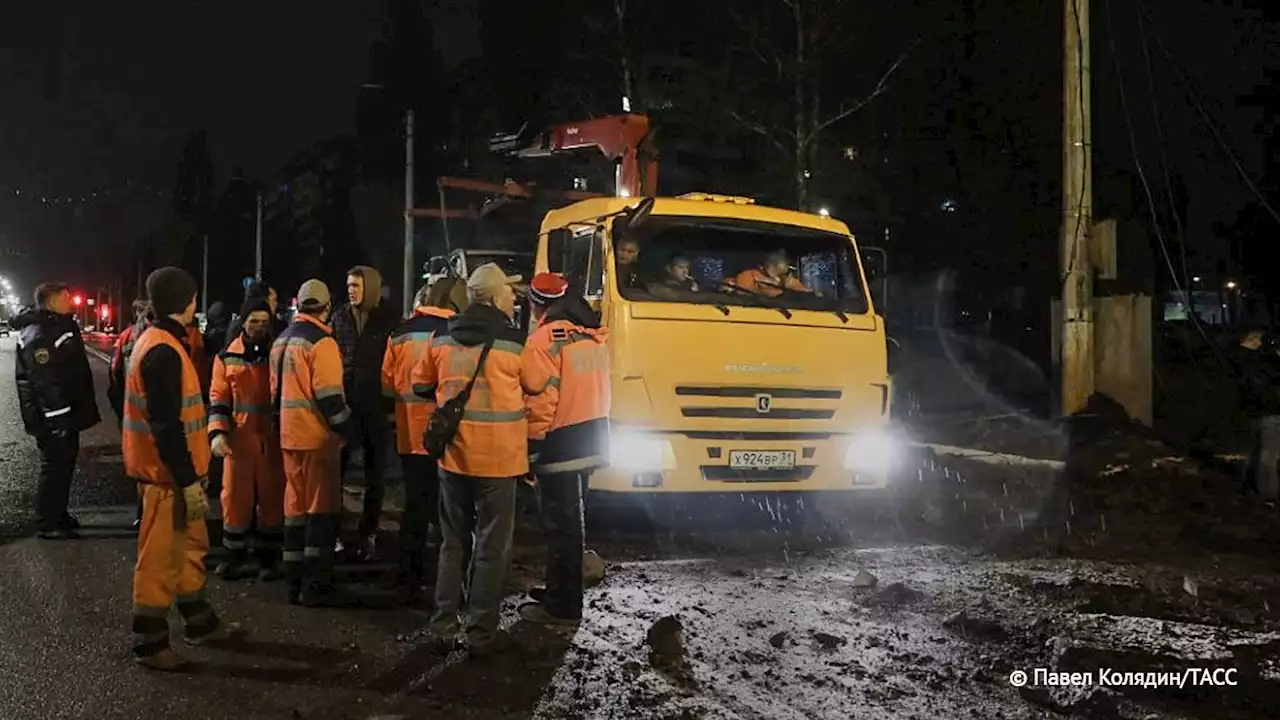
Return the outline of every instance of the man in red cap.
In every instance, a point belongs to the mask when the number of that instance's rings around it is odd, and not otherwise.
[[[584,531],[583,494],[590,473],[606,464],[609,431],[610,387],[607,329],[601,327],[600,315],[557,274],[537,274],[529,286],[536,328],[526,344],[522,356],[528,378],[527,397],[530,469],[538,477],[545,523],[549,533],[545,591],[531,595],[536,601],[521,608],[521,615],[526,621],[548,624],[576,624],[582,617]]]

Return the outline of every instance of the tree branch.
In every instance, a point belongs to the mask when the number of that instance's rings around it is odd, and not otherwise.
[[[749,49],[764,66],[774,70],[779,80],[783,80],[784,72],[784,64],[780,55],[775,53],[766,54],[763,48],[768,45],[762,41],[758,28],[739,13],[735,11],[730,13],[739,31],[746,36],[746,44]]]
[[[905,61],[909,54],[922,40],[918,39],[900,54],[888,69],[880,78],[872,92],[858,102],[847,108],[842,105],[841,110],[833,116],[815,127],[810,136],[805,139],[806,143],[811,141],[827,128],[851,115],[864,107],[887,90],[889,79]]]
[[[732,118],[749,130],[767,139],[786,155],[788,151],[786,147],[777,136],[777,130],[766,128],[761,124],[744,117],[735,111],[731,110],[728,112]]]

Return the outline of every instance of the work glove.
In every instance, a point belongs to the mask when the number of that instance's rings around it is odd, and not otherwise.
[[[218,434],[211,440],[211,453],[217,457],[222,458],[230,457],[233,453],[226,434]]]
[[[198,482],[183,488],[182,492],[186,507],[186,517],[189,523],[205,519],[208,509],[208,500],[203,482]]]

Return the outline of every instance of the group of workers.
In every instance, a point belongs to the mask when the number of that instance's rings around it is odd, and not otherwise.
[[[210,478],[221,467],[220,511],[225,558],[216,571],[225,579],[286,580],[288,601],[305,606],[343,606],[353,599],[333,578],[337,553],[346,550],[340,536],[342,484],[352,449],[362,450],[366,487],[354,555],[373,560],[383,499],[383,459],[391,427],[403,466],[406,496],[395,582],[406,603],[419,603],[434,579],[434,609],[428,643],[437,651],[491,652],[506,643],[497,621],[513,537],[518,483],[538,486],[550,534],[546,586],[532,592],[520,615],[532,623],[576,625],[582,615],[583,494],[589,474],[606,463],[609,397],[607,334],[596,311],[558,275],[541,273],[527,285],[534,329],[515,327],[518,278],[486,263],[465,279],[445,278],[419,291],[407,320],[381,302],[381,280],[375,269],[359,265],[347,273],[347,304],[336,309],[325,283],[308,279],[297,292],[297,316],[282,326],[269,288],[251,288],[224,342],[213,342],[194,325],[198,284],[181,268],[163,267],[146,278],[147,301],[136,306],[140,319],[118,341],[110,396],[119,416],[126,475],[139,485],[138,554],[133,583],[134,658],[144,667],[172,671],[186,662],[169,644],[168,613],[176,605],[191,644],[224,641],[240,633],[239,624],[222,621],[205,596],[205,558],[209,550]],[[42,457],[38,513],[42,538],[71,537],[79,523],[65,510],[79,432],[99,422],[88,365],[66,285],[45,284],[36,293],[37,308],[14,323],[22,331],[17,380],[28,432],[36,436]]]

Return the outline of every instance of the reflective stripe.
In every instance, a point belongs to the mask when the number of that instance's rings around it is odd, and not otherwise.
[[[224,531],[224,536],[229,535],[245,535],[250,531],[250,526],[224,526],[223,533]]]
[[[417,395],[434,399],[437,386],[433,384],[416,384],[412,386],[412,392]]]
[[[303,516],[290,516],[285,518],[284,523],[285,527],[301,527],[305,526],[306,516],[302,515]]]
[[[316,403],[311,399],[284,399],[281,403],[282,409],[305,409],[310,410],[316,408]]]
[[[493,345],[493,349],[515,354],[521,354],[523,350],[523,346],[521,343],[499,339],[494,341]],[[465,348],[471,348],[479,350],[484,346],[480,345],[463,345],[450,335],[433,340],[433,342],[441,346],[449,346]]]
[[[243,404],[237,403],[234,407],[234,413],[239,414],[266,414],[272,411],[272,406],[265,404],[251,404],[247,403]]]
[[[126,417],[122,421],[122,428],[127,431],[142,433],[150,433],[150,426],[146,421]]]
[[[396,398],[398,402],[406,404],[435,404],[434,396],[430,397],[421,397],[415,392],[403,393],[399,394]]]
[[[325,548],[312,546],[304,547],[303,556],[311,558],[319,558],[324,557],[327,555]]]
[[[211,426],[215,424],[230,425],[232,419],[229,414],[221,413],[211,413],[209,416],[208,421]]]
[[[397,346],[417,342],[421,342],[430,340],[434,333],[429,331],[419,331],[407,333],[393,339],[390,345]]]
[[[248,545],[246,540],[240,539],[233,539],[224,535],[223,543],[224,547],[230,550],[237,550],[246,549]]]
[[[190,408],[203,404],[203,397],[199,394],[183,396],[182,407],[185,408]]]
[[[197,420],[187,421],[183,423],[184,435],[191,435],[197,433],[201,433],[207,430],[208,424],[207,419],[201,418]]]
[[[335,415],[329,416],[328,419],[330,425],[338,425],[348,420],[352,415],[350,408],[344,408],[342,411]]]
[[[549,389],[560,387],[560,378],[557,376],[551,376],[543,387],[538,389],[528,388],[524,388],[526,394],[528,395],[535,396],[540,395]]]
[[[539,464],[534,460],[530,460],[537,472],[551,474],[582,471],[607,465],[601,455],[592,455],[585,457],[543,464]]]
[[[502,423],[517,422],[526,418],[526,410],[522,409],[510,411],[488,411],[467,409],[464,413],[463,420],[468,421],[490,423]]]
[[[300,551],[286,550],[282,552],[282,561],[286,563],[301,563],[304,559],[304,553]]]
[[[74,332],[66,332],[57,339],[54,343],[54,348],[58,348],[74,337]]]
[[[49,411],[44,413],[44,417],[49,418],[57,417],[63,415],[70,413],[72,408],[68,406],[57,410]]]
[[[132,393],[126,393],[125,400],[126,403],[134,406],[145,411],[147,406],[146,397]]]
[[[315,391],[315,396],[317,400],[327,397],[336,396],[342,396],[343,392],[343,388],[340,386],[327,386],[325,387],[317,388]]]
[[[222,358],[225,367],[241,367],[249,364],[242,357],[227,356]]]

